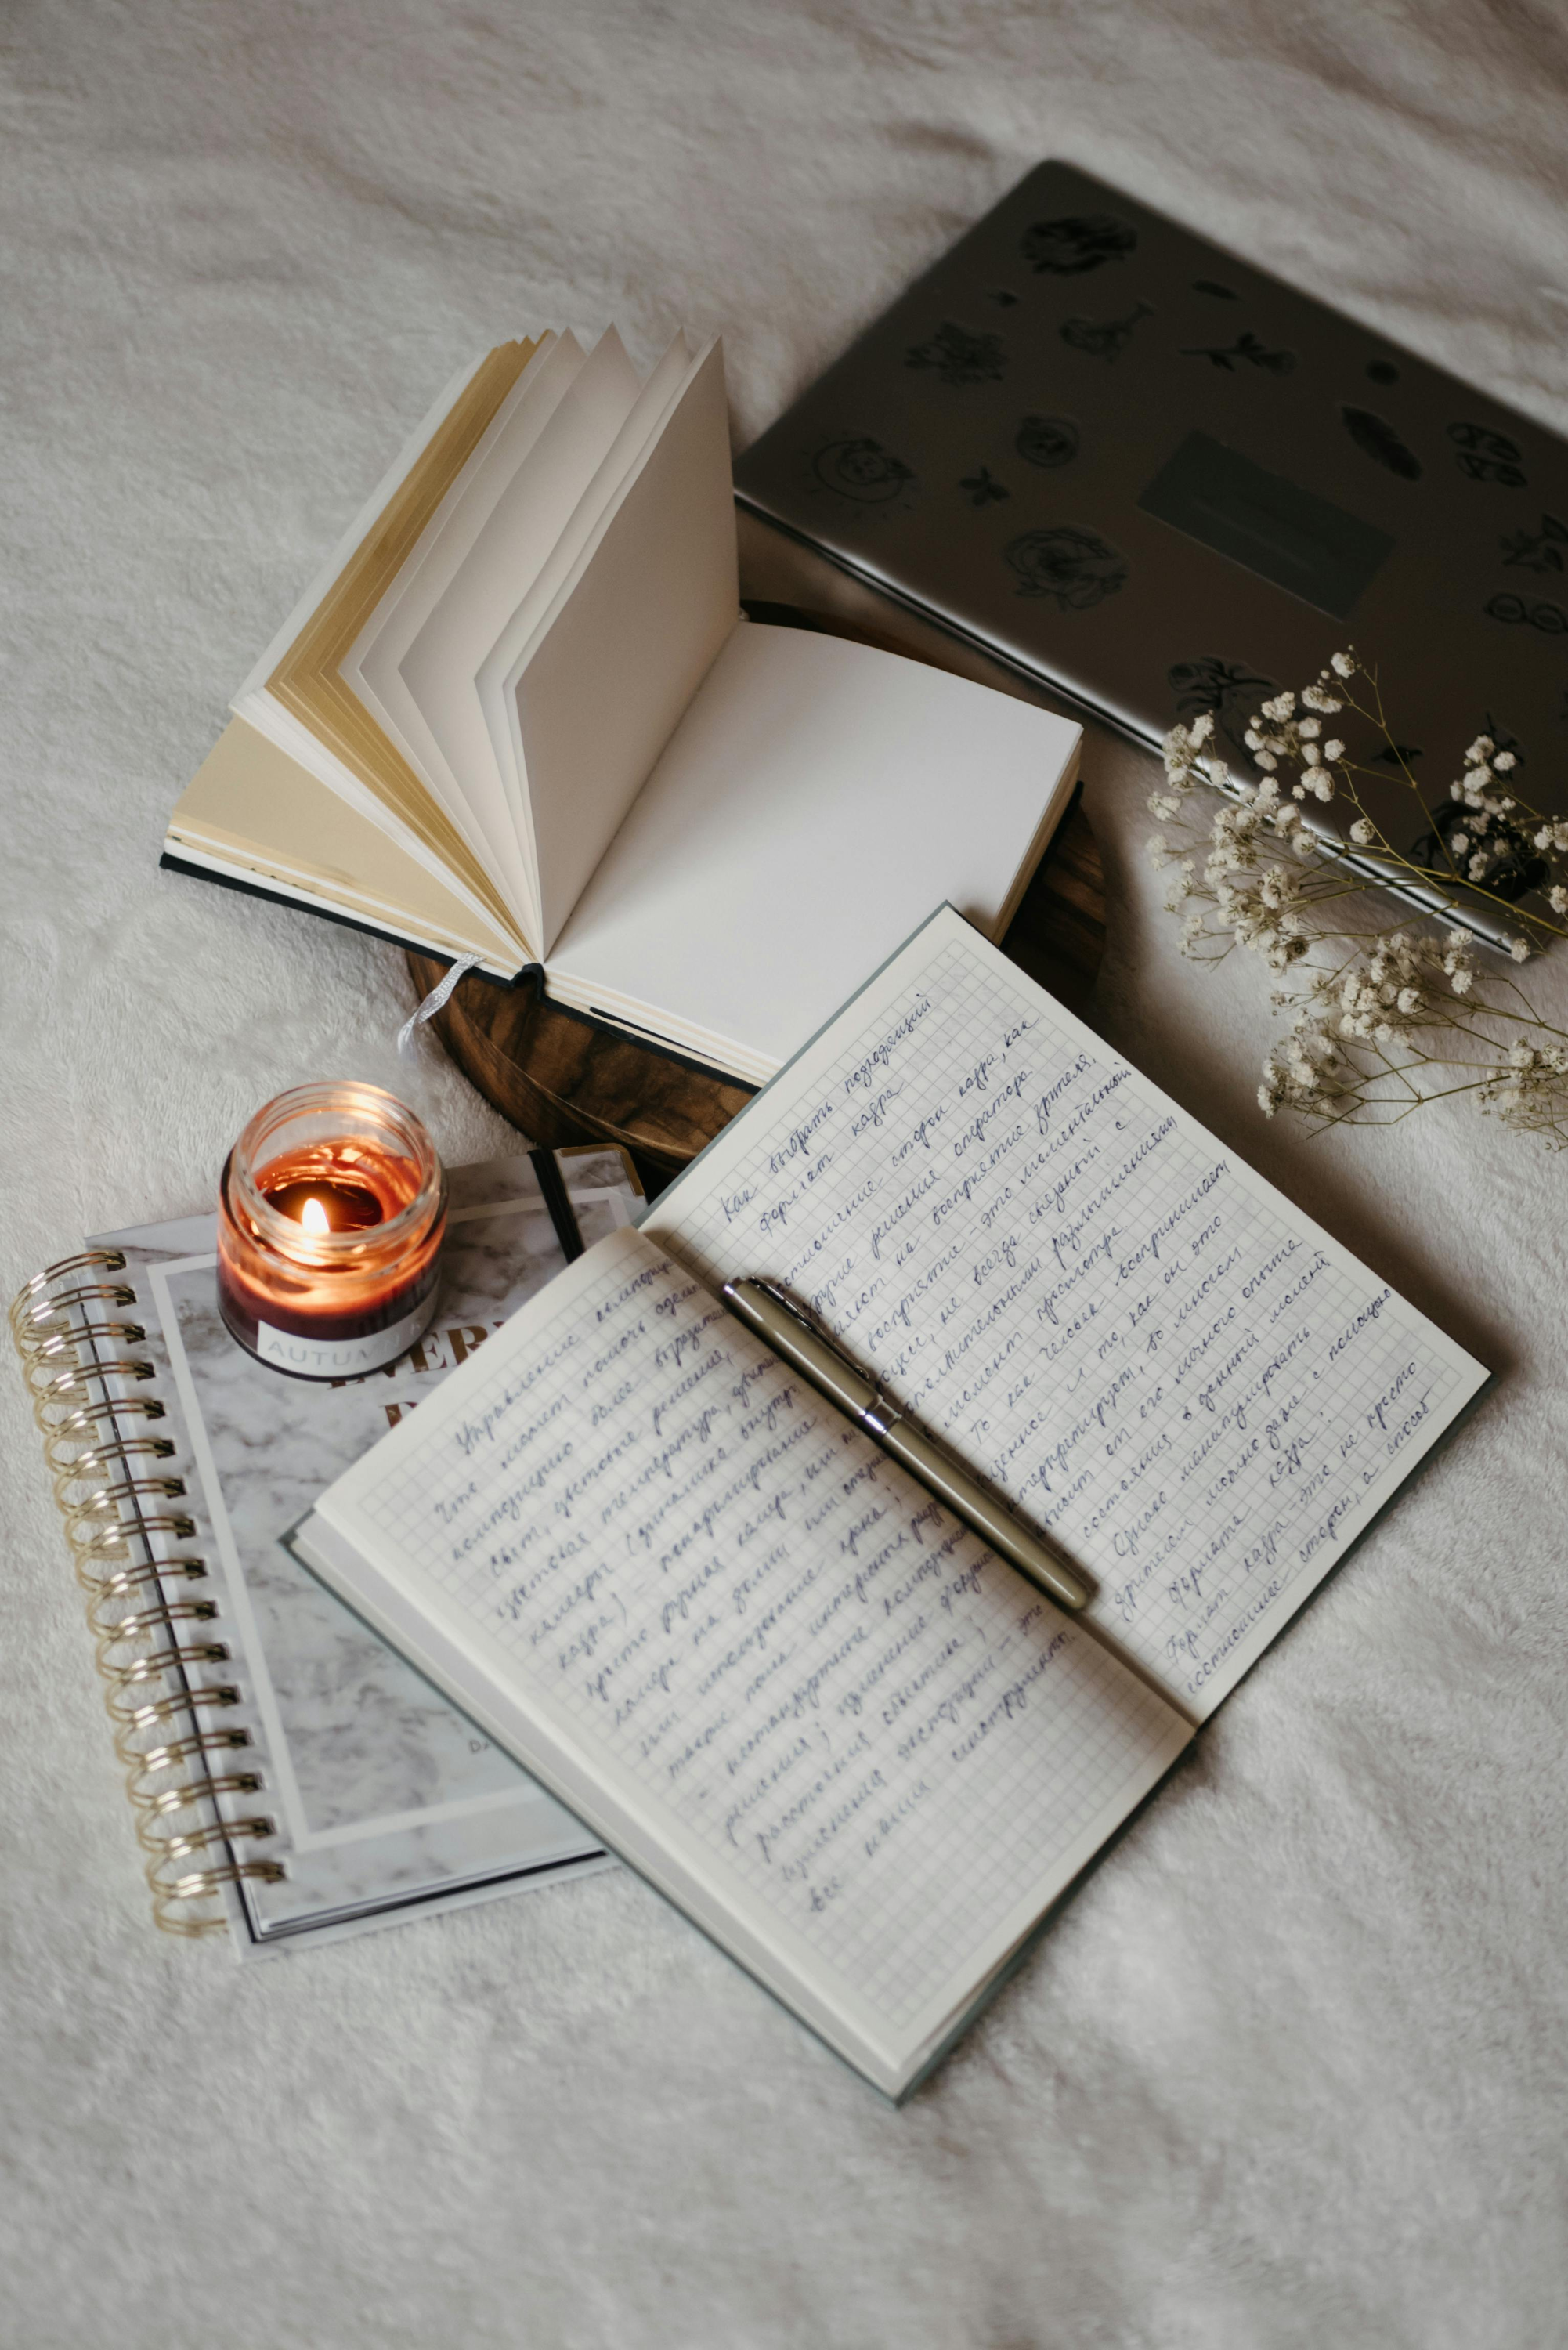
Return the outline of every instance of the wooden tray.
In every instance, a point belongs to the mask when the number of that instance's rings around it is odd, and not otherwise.
[[[749,1098],[753,1088],[556,1004],[544,995],[537,969],[509,988],[471,973],[431,1024],[452,1058],[490,1103],[535,1144],[557,1148],[600,1142],[618,1144],[631,1151],[650,1197],[695,1156]],[[1076,1012],[1085,1008],[1105,945],[1104,881],[1097,844],[1082,808],[1079,791],[1033,879],[1002,943],[1012,959]],[[782,604],[749,600],[746,608],[754,619],[835,633],[948,666],[928,648],[916,649],[889,631]],[[446,965],[409,950],[409,972],[421,997],[437,984]]]

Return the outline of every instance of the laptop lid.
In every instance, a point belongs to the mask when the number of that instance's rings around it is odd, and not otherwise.
[[[1393,844],[1452,875],[1431,834],[1460,820],[1449,789],[1478,733],[1517,754],[1516,788],[1546,814],[1568,814],[1568,444],[1487,396],[1071,167],[1041,165],[866,332],[737,463],[737,498],[757,515],[1130,735],[1156,744],[1176,718],[1213,712],[1222,754],[1245,771],[1244,729],[1265,696],[1308,681],[1347,642],[1374,665],[1404,765],[1376,739],[1344,728],[1353,754],[1386,773],[1365,795]],[[1532,846],[1524,831],[1488,884],[1511,901],[1532,901]],[[1486,936],[1511,934],[1478,899],[1466,918]]]

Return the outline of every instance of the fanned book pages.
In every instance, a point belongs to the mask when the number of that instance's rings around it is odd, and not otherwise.
[[[1486,1379],[1481,1367],[944,907],[649,1209],[639,1231],[611,1234],[514,1317],[486,1353],[324,1494],[296,1538],[303,1555],[568,1805],[886,2093],[904,2094],[961,2027],[1045,1913]],[[764,1349],[717,1301],[723,1281],[749,1274],[775,1281],[1028,1521],[1046,1530],[1096,1589],[1084,1616],[1063,1614]]]
[[[535,965],[557,1000],[754,1083],[768,1077],[941,894],[1000,938],[1068,802],[1076,773],[1079,730],[1024,702],[891,654],[810,631],[742,621],[722,348],[680,334],[643,381],[611,328],[587,352],[569,332],[500,346],[448,388],[234,699],[233,721],[172,813],[162,861],[351,921],[508,979]]]
[[[283,1549],[276,1538],[343,1468],[419,1408],[567,1262],[566,1247],[627,1225],[640,1199],[617,1151],[560,1153],[570,1207],[559,1233],[535,1164],[523,1158],[452,1170],[441,1305],[430,1331],[398,1362],[366,1377],[327,1384],[282,1378],[235,1346],[218,1315],[212,1215],[99,1236],[59,1278],[29,1285],[15,1315],[88,1608],[160,1923],[184,1935],[228,1923],[235,1953],[252,1958],[604,1866],[602,1846]]]

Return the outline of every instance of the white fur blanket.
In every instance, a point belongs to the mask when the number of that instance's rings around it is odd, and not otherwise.
[[[1101,1017],[1114,1039],[1500,1372],[1492,1395],[1246,1683],[929,2089],[890,2112],[624,1872],[247,1970],[153,1933],[79,1616],[17,1378],[1,1377],[5,2002],[1,2333],[20,2350],[265,2344],[267,2350],[1541,2350],[1568,2325],[1565,2122],[1563,1172],[1556,1160],[1455,1107],[1380,1137],[1263,1128],[1251,1101],[1270,1019],[1254,971],[1206,979],[1179,963],[1137,849],[1148,763],[1101,739],[1085,759],[1114,897]],[[748,440],[897,288],[1042,155],[1075,159],[1563,429],[1568,37],[1557,12],[1472,0],[16,0],[0,56],[5,544],[0,1175],[5,1285],[92,1229],[206,1204],[227,1141],[256,1102],[310,1074],[396,1074],[388,1040],[409,993],[391,948],[156,870],[164,814],[215,734],[228,694],[407,429],[458,362],[527,322],[621,327],[645,363],[678,320],[725,332],[738,439]],[[486,1156],[504,1129],[432,1054],[414,1082],[451,1158]]]

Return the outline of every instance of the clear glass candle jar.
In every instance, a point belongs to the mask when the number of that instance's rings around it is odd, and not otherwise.
[[[407,1107],[379,1087],[344,1081],[296,1087],[259,1109],[235,1143],[223,1171],[218,1218],[218,1289],[223,1320],[236,1341],[259,1360],[296,1377],[323,1380],[352,1378],[385,1367],[409,1349],[427,1329],[436,1309],[446,1217],[446,1179],[423,1124]]]

